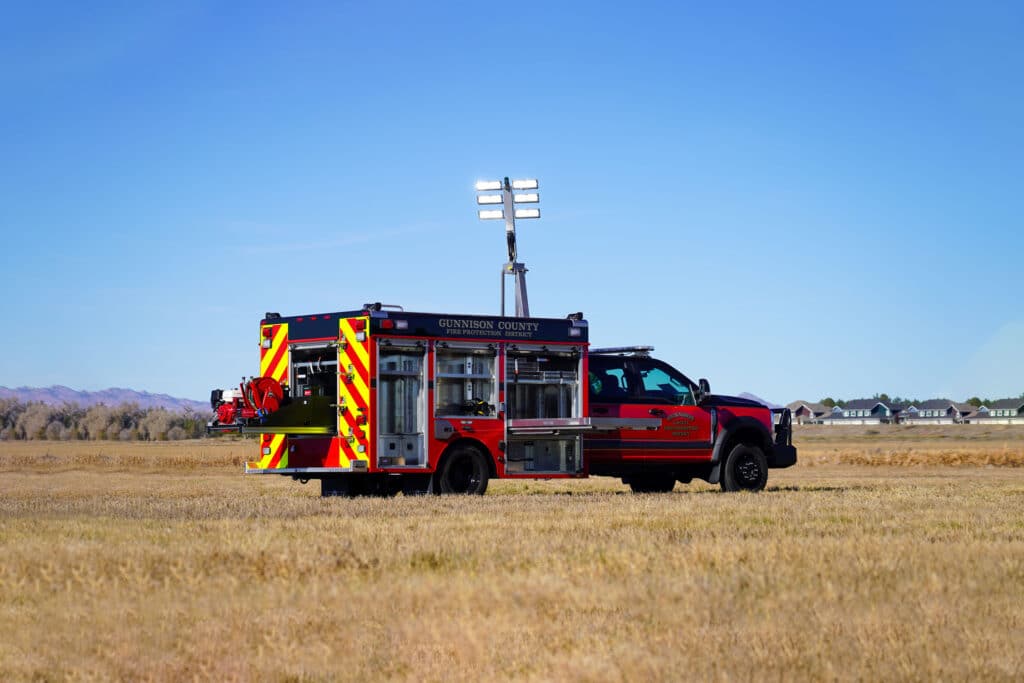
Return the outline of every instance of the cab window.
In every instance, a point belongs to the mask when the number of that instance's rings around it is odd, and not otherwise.
[[[590,400],[594,402],[623,402],[629,395],[629,387],[625,365],[625,359],[620,357],[603,358],[591,357],[588,378]]]
[[[676,405],[695,405],[693,388],[688,380],[678,373],[671,372],[671,368],[648,361],[641,361],[638,368],[640,377],[642,396],[647,400],[670,403]]]

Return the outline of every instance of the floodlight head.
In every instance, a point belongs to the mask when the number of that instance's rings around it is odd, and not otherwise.
[[[511,185],[512,189],[519,190],[529,190],[538,189],[539,185],[538,180],[534,179],[521,179],[517,180],[512,180]]]
[[[515,203],[539,203],[539,193],[515,193],[513,198]]]
[[[487,205],[500,204],[503,202],[503,198],[501,194],[497,195],[477,195],[477,203],[481,205]]]
[[[491,191],[502,190],[503,186],[501,181],[477,181],[475,185],[476,191]]]
[[[514,209],[514,217],[517,219],[534,219],[540,217],[540,209]]]
[[[496,210],[478,210],[478,216],[481,220],[485,220],[504,219],[504,212],[501,208]]]

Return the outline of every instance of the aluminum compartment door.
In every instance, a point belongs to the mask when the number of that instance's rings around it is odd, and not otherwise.
[[[375,451],[377,458],[377,466],[381,468],[408,467],[427,468],[425,429],[427,405],[427,357],[425,341],[399,345],[388,339],[378,339],[376,366],[376,432]]]

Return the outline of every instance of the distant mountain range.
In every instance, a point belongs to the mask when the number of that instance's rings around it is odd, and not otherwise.
[[[151,408],[160,407],[173,411],[183,411],[186,407],[202,412],[210,410],[209,403],[174,397],[164,394],[156,394],[124,388],[110,388],[98,391],[78,391],[65,386],[56,385],[44,388],[24,387],[12,388],[0,387],[0,399],[14,398],[24,402],[40,402],[52,405],[60,405],[64,403],[76,403],[84,408],[101,403],[110,406],[115,406],[126,403],[135,403],[141,408]]]

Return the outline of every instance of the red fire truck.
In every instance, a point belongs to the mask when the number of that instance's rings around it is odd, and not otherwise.
[[[763,489],[769,468],[795,464],[788,410],[774,412],[760,403],[710,394],[706,379],[695,383],[669,365],[652,357],[648,347],[590,349],[587,323],[579,313],[563,319],[417,313],[379,304],[368,304],[354,311],[286,317],[269,312],[260,323],[260,374],[233,390],[213,390],[211,430],[260,434],[260,458],[245,464],[247,474],[282,474],[303,481],[320,479],[322,495],[390,495],[398,492],[483,494],[490,478],[581,478],[589,474],[619,477],[637,492],[664,492],[695,477],[719,484],[727,491]]]

